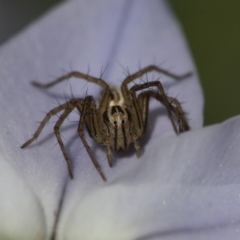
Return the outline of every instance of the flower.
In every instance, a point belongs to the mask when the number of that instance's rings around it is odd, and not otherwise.
[[[0,90],[0,104],[1,108],[0,123],[0,239],[48,239],[55,234],[56,239],[122,239],[162,239],[166,237],[174,239],[238,239],[239,179],[239,130],[240,118],[236,117],[218,125],[202,128],[203,116],[203,97],[196,73],[178,25],[165,1],[94,1],[81,0],[64,2],[0,48],[0,78],[2,82]],[[159,111],[159,104],[155,100],[151,102],[147,136],[141,142],[143,154],[139,160],[130,149],[129,153],[115,154],[116,165],[110,169],[107,164],[103,151],[97,147],[93,149],[109,182],[104,183],[92,163],[76,133],[79,116],[73,114],[62,128],[62,135],[73,163],[74,179],[69,179],[65,161],[53,135],[47,135],[53,128],[53,124],[49,124],[35,143],[23,150],[19,148],[36,129],[37,125],[34,121],[46,116],[39,111],[48,111],[57,105],[56,101],[65,102],[65,92],[71,91],[74,96],[83,97],[87,94],[95,96],[100,93],[98,87],[84,81],[71,79],[71,84],[66,82],[46,91],[35,89],[29,84],[31,79],[46,82],[51,79],[48,74],[61,75],[60,69],[75,70],[89,73],[94,76],[99,76],[104,67],[103,79],[116,85],[124,78],[121,65],[131,73],[139,69],[139,60],[141,66],[156,64],[177,74],[193,71],[194,75],[190,78],[177,82],[165,76],[161,76],[161,81],[170,96],[176,97],[183,103],[192,131],[176,136],[165,112]],[[159,78],[159,74],[154,73],[147,76],[150,80]],[[50,122],[56,122],[57,116]]]

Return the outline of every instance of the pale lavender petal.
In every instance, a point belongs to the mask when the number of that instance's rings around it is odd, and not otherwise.
[[[0,194],[1,192],[0,201],[0,240],[11,239],[21,239],[28,240],[37,239],[35,240],[45,239],[46,221],[44,215],[44,210],[37,197],[36,198],[31,189],[26,183],[23,178],[18,172],[12,161],[6,157],[6,153],[1,152],[0,161],[0,168],[1,172],[0,177]]]
[[[138,240],[173,239],[186,240],[194,239],[201,240],[205,239],[220,240],[230,239],[235,240],[239,239],[240,229],[240,215],[239,211],[240,205],[240,149],[240,117],[235,117],[221,124],[194,131],[184,134],[177,138],[173,137],[154,144],[147,150],[141,160],[130,169],[109,184],[101,187],[88,195],[81,198],[69,217],[65,229],[65,239],[92,239]]]
[[[170,96],[179,98],[180,102],[183,102],[183,108],[188,114],[187,116],[190,120],[190,124],[192,128],[199,128],[202,126],[203,118],[202,112],[203,104],[202,94],[196,74],[195,69],[190,58],[186,44],[175,20],[172,16],[170,10],[164,1],[151,1],[151,4],[145,1],[116,1],[115,4],[110,4],[110,1],[104,1],[109,10],[105,17],[106,20],[111,26],[102,31],[102,33],[98,38],[98,42],[101,46],[105,46],[105,42],[111,38],[112,44],[109,45],[112,52],[107,52],[108,56],[106,62],[102,61],[104,67],[108,60],[109,64],[103,77],[110,82],[119,85],[124,76],[123,71],[120,64],[131,72],[137,71],[140,68],[139,61],[142,67],[151,64],[157,64],[177,74],[182,74],[192,70],[194,74],[191,78],[177,83],[174,80],[158,74],[148,74],[148,79],[151,80],[160,77],[167,89]],[[67,196],[61,217],[59,228],[60,236],[63,235],[62,230],[64,226],[71,207],[81,198],[98,187],[100,177],[99,177],[91,163],[89,157],[81,150],[79,161],[75,161],[75,181],[70,184],[66,193]],[[151,107],[152,111],[149,117],[149,136],[146,140],[142,142],[142,150],[143,154],[155,142],[165,137],[175,135],[166,113],[158,115],[159,104],[152,100]],[[109,168],[105,155],[102,150],[96,149],[95,153],[109,181],[121,173],[135,162],[139,161],[136,157],[134,151],[130,150],[129,154],[114,155],[114,158],[117,163],[113,170]],[[75,141],[71,143],[71,150],[76,157],[79,153],[79,142]],[[100,47],[97,54],[102,56],[104,53]],[[114,22],[108,20],[118,16],[118,21]],[[87,13],[88,9],[82,5],[81,10]],[[72,88],[75,90],[79,89],[79,83]],[[90,74],[94,69],[90,62]],[[91,88],[88,88],[88,93],[95,90]],[[109,33],[109,28],[115,30]],[[102,40],[101,36],[105,36]],[[105,183],[99,183],[105,185]]]
[[[124,76],[120,64],[131,72],[139,69],[139,62],[144,66],[153,63],[178,74],[193,70],[194,74],[191,78],[177,83],[167,77],[161,76],[161,80],[168,90],[169,95],[174,97],[178,96],[179,100],[184,102],[183,107],[187,113],[192,128],[198,128],[202,126],[202,109],[203,103],[202,94],[192,61],[187,51],[187,47],[182,37],[177,25],[164,1],[151,1],[151,5],[146,1],[70,1],[61,5],[7,43],[0,50],[0,77],[1,81],[0,96],[0,107],[1,111],[0,122],[0,142],[1,162],[9,165],[9,173],[5,180],[10,184],[14,178],[22,178],[19,189],[23,188],[19,197],[19,206],[24,202],[28,202],[35,218],[36,229],[41,229],[40,237],[45,236],[50,237],[64,187],[68,179],[68,174],[65,161],[59,148],[53,135],[48,136],[53,130],[54,124],[49,124],[34,145],[23,150],[19,147],[33,134],[38,125],[35,121],[41,121],[47,111],[57,106],[58,102],[65,102],[65,95],[71,95],[71,88],[75,97],[84,97],[86,93],[96,95],[101,90],[97,87],[80,80],[72,80],[71,85],[67,82],[45,92],[34,88],[30,84],[31,79],[46,82],[73,69],[84,72],[88,72],[94,76],[100,76],[102,68],[106,68],[103,78],[112,83],[119,85]],[[101,186],[107,186],[99,176],[76,133],[78,117],[76,113],[70,116],[63,128],[62,134],[74,167],[74,180],[69,182],[64,201],[60,224],[60,234],[64,228],[65,224],[73,205],[84,196]],[[109,180],[113,179],[138,160],[131,150],[129,155],[123,155],[114,169],[109,169],[104,152],[100,149],[96,149],[96,154]],[[148,141],[145,150],[164,137],[174,135],[171,125],[165,114],[150,123],[151,137]],[[23,210],[19,214],[18,219],[24,219],[28,216]],[[149,79],[157,79],[160,74],[149,75]],[[5,200],[0,198],[0,205],[5,207]],[[4,186],[0,186],[1,194],[5,193]],[[49,122],[54,123],[59,117],[55,117]],[[0,175],[5,176],[2,172],[5,168],[0,168]],[[12,185],[12,195],[17,186]],[[145,161],[146,156],[140,159]]]

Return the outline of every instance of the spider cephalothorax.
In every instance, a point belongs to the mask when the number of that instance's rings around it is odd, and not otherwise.
[[[78,133],[93,163],[104,181],[107,180],[100,166],[88,144],[83,132],[85,126],[91,137],[97,142],[105,146],[109,165],[113,167],[112,150],[119,151],[126,151],[131,143],[133,143],[138,157],[140,156],[140,148],[139,139],[146,131],[148,116],[148,106],[150,97],[155,99],[163,104],[167,111],[168,115],[176,134],[189,130],[189,127],[183,112],[181,105],[176,98],[173,98],[166,95],[161,83],[159,80],[147,82],[140,84],[135,84],[129,90],[128,84],[137,78],[141,77],[148,72],[155,71],[162,73],[178,80],[186,78],[192,74],[188,73],[180,76],[171,73],[154,65],[150,65],[133,74],[126,77],[119,89],[109,86],[105,81],[100,78],[96,78],[80,72],[71,72],[45,85],[35,82],[32,84],[38,87],[47,88],[72,77],[80,78],[99,85],[103,88],[103,93],[98,105],[92,96],[87,96],[83,99],[79,98],[74,98],[48,112],[35,133],[32,138],[22,145],[21,148],[24,148],[31,144],[39,135],[49,119],[61,111],[63,112],[54,127],[54,131],[61,149],[66,160],[70,177],[73,178],[73,175],[71,163],[61,138],[59,130],[63,122],[71,112],[75,109],[79,110],[80,118],[78,129]],[[178,130],[174,119],[173,113],[178,120]],[[149,89],[156,86],[156,90]],[[138,90],[141,93],[137,94]]]
[[[108,137],[108,139],[106,143],[102,143],[105,145],[109,145],[112,149],[115,149],[115,151],[126,151],[129,145],[129,144],[133,142],[132,133],[133,128],[132,123],[132,117],[130,111],[125,107],[121,104],[117,105],[112,105],[110,104],[108,109],[103,113],[103,125],[104,129],[103,130],[103,134],[106,133]]]

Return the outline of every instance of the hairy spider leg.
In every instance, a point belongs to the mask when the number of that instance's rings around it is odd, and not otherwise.
[[[180,75],[177,75],[168,71],[165,70],[154,65],[150,65],[126,77],[123,82],[121,86],[121,89],[124,97],[127,98],[128,101],[130,101],[129,97],[130,98],[131,98],[128,93],[129,91],[127,85],[134,80],[140,77],[149,72],[155,71],[161,73],[162,73],[177,80],[180,80],[185,79],[191,76],[192,74],[192,72],[188,72],[184,74]],[[159,83],[155,84],[157,83],[153,83],[153,86],[157,86],[159,90],[163,97],[165,104],[164,104],[167,110],[168,114],[169,117],[172,123],[174,129],[177,135],[177,129],[175,124],[173,120],[172,112],[170,111],[169,104],[167,97],[163,88],[160,82],[158,81],[154,81]],[[131,89],[133,90],[131,91],[138,91],[137,87],[136,86],[134,90],[134,85]],[[139,115],[139,109],[137,106],[137,115]],[[150,85],[145,85],[145,89],[146,88],[150,87]],[[137,101],[136,100],[133,99],[133,102]],[[144,89],[144,86],[142,89],[138,89],[140,90]],[[142,85],[143,84],[139,84],[138,86]],[[137,103],[136,106],[138,105]]]
[[[57,107],[48,112],[40,124],[35,133],[34,133],[32,138],[31,138],[22,145],[21,148],[24,148],[31,144],[33,141],[37,139],[44,127],[51,117],[55,115],[61,111],[66,109],[66,107],[67,109],[70,102],[74,102],[76,100],[72,100],[70,101],[65,103],[61,105],[60,105]]]
[[[42,88],[48,88],[53,86],[59,83],[72,77],[74,77],[86,80],[93,83],[97,84],[104,88],[109,88],[109,85],[103,80],[99,78],[96,78],[87,74],[81,73],[82,72],[72,71],[67,74],[60,77],[46,84],[41,84],[43,83],[33,81],[32,84],[37,87]]]
[[[149,89],[147,88],[155,86],[157,87],[159,91],[161,96],[162,96],[164,106],[166,107],[168,114],[170,120],[174,129],[175,133],[178,134],[177,128],[175,124],[174,120],[170,106],[170,104],[167,99],[167,96],[164,90],[160,81],[151,81],[153,82],[149,82],[141,84],[137,84],[132,87],[131,86],[130,92],[135,92],[140,90]]]
[[[148,107],[149,103],[149,98],[151,97],[157,100],[163,104],[164,106],[164,101],[161,95],[157,92],[152,90],[147,90],[149,91],[145,91],[139,94],[138,99],[140,105],[141,103],[142,108],[141,110],[143,118],[145,124],[143,133],[145,133],[147,126]],[[175,115],[177,117],[179,126],[178,133],[181,133],[190,130],[190,128],[186,120],[185,115],[182,109],[181,105],[177,99],[170,97],[167,96],[168,102],[169,100],[171,110]]]
[[[72,111],[74,109],[77,103],[76,102],[75,106],[73,104],[72,108],[69,108],[65,109],[65,110],[59,118],[54,127],[54,132],[56,136],[58,142],[60,146],[62,152],[64,156],[67,163],[68,170],[70,178],[73,179],[73,173],[71,163],[71,161],[68,155],[64,145],[59,131],[61,126],[63,122]]]
[[[184,111],[183,110],[180,103],[176,98],[170,97],[168,95],[168,100],[171,104],[172,111],[174,112],[178,119],[179,129],[179,133],[180,133],[190,130],[190,127],[187,122]]]
[[[86,112],[86,118],[85,122],[89,133],[91,137],[99,143],[103,144],[105,146],[108,162],[110,167],[113,167],[113,163],[112,152],[109,144],[105,144],[104,142],[105,142],[107,137],[106,135],[104,140],[101,133],[102,130],[100,126],[106,119],[105,118],[105,114],[104,114],[107,110],[109,106],[109,101],[113,98],[113,94],[111,90],[111,88],[107,88],[102,96],[99,104],[99,108],[97,110],[95,102],[92,96],[87,96],[88,99],[89,97],[90,107],[90,111],[88,115]]]
[[[103,141],[99,132],[98,121],[96,117],[95,117],[97,113],[95,104],[94,100],[92,96],[87,96],[84,101],[81,113],[80,120],[78,128],[78,133],[90,157],[93,163],[103,180],[105,181],[107,180],[101,168],[86,140],[84,133],[84,123],[86,123],[89,130],[90,135],[94,138],[99,142]]]
[[[128,90],[127,85],[134,80],[143,76],[145,74],[154,71],[165,74],[165,75],[174,78],[172,79],[180,80],[185,79],[191,76],[192,76],[192,72],[188,72],[181,75],[177,75],[175,74],[158,67],[154,65],[150,65],[130,75],[125,78],[122,84],[122,91],[125,92]]]
[[[144,123],[141,112],[140,107],[137,100],[136,95],[135,93],[132,93],[128,91],[126,94],[131,95],[131,99],[127,98],[126,102],[126,106],[134,106],[131,108],[132,120],[133,123],[132,123],[134,127],[132,133],[134,137],[133,138],[134,147],[136,152],[137,157],[140,157],[141,155],[141,150],[139,140],[143,133]]]
[[[136,97],[137,99],[138,105],[142,106],[141,107],[140,111],[143,121],[144,124],[143,127],[142,133],[143,135],[146,131],[148,123],[149,104],[149,94],[145,93],[148,91],[145,91],[141,93],[138,96],[137,98],[136,95],[134,92],[135,99]]]
[[[54,131],[63,153],[67,163],[68,167],[69,174],[72,179],[73,177],[73,176],[70,159],[69,158],[63,145],[59,132],[58,133],[59,128],[63,121],[67,116],[65,118],[65,115],[68,115],[76,106],[80,101],[84,101],[81,99],[73,99],[55,108],[48,112],[42,121],[34,134],[32,138],[31,138],[22,145],[21,148],[24,148],[31,144],[34,140],[36,140],[42,131],[44,127],[51,117],[55,115],[61,111],[65,110],[58,120],[54,128]],[[68,110],[70,111],[68,114]]]

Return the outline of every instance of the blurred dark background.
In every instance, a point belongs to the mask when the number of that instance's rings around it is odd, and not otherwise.
[[[32,21],[43,14],[44,12],[58,3],[62,1],[60,0],[5,0],[0,0],[0,44],[6,41],[10,37],[28,25]]]
[[[236,0],[229,1],[223,0],[169,0],[180,21],[184,30],[197,66],[205,95],[205,125],[219,122],[236,115],[240,114],[240,1]]]
[[[240,113],[240,66],[239,68],[240,58],[240,1],[236,0],[229,1],[223,0],[169,0],[183,28],[192,51],[200,76],[205,96],[205,125],[216,123],[224,120]],[[13,35],[25,27],[32,21],[36,19],[53,6],[62,0],[46,0],[42,1],[24,0],[0,0],[0,44],[4,43]]]

